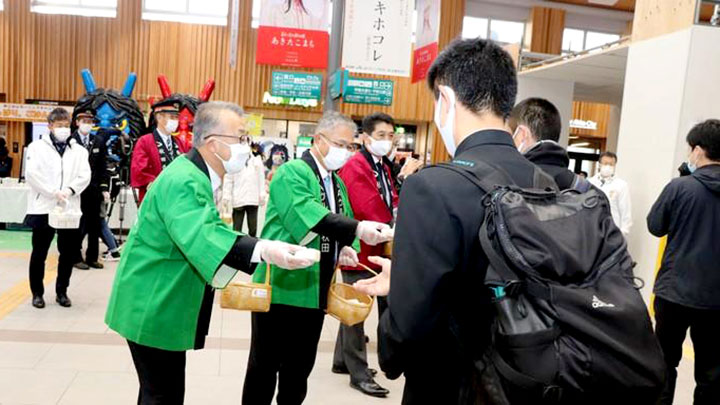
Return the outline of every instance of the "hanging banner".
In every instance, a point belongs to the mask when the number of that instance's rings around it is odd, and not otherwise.
[[[246,129],[247,133],[252,136],[261,136],[262,130],[263,114],[250,113],[245,115]]]
[[[418,12],[415,50],[413,54],[413,66],[412,83],[424,80],[430,67],[438,54],[439,27],[440,21],[440,0],[417,0],[417,8]]]
[[[72,114],[73,110],[73,106],[65,106],[46,104],[26,104],[0,103],[0,121],[38,122],[47,122],[47,117],[52,110],[59,107],[63,108]]]
[[[256,56],[256,63],[291,67],[326,68],[328,56],[329,36],[328,32],[329,20],[329,0],[262,0],[261,7]]]
[[[302,72],[286,72],[272,71],[271,95],[278,97],[299,98],[315,99],[320,100],[322,93],[322,82],[323,78],[322,74],[314,74]]]
[[[412,46],[412,18],[414,7],[414,0],[346,0],[345,9],[342,66],[352,72],[408,77],[410,76],[410,62]]]

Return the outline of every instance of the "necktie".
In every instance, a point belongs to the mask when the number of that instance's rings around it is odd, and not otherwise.
[[[331,178],[331,174],[326,175],[323,180],[326,195],[330,208],[332,212],[335,212],[335,206],[333,190]]]
[[[391,204],[389,194],[388,185],[386,179],[384,168],[382,162],[376,162],[376,168],[380,181],[382,192],[382,197],[386,205],[390,207]]]

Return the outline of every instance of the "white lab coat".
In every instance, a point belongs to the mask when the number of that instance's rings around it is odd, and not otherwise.
[[[232,208],[237,208],[247,206],[257,206],[264,205],[267,199],[267,189],[265,177],[265,167],[260,156],[253,156],[248,161],[246,167],[239,172],[234,174],[226,174],[223,181],[222,199],[228,203]]]
[[[599,174],[591,178],[590,182],[605,193],[608,198],[610,203],[612,216],[615,223],[626,238],[629,236],[631,225],[632,227],[631,202],[629,188],[627,182],[614,176],[605,179]]]
[[[71,192],[65,209],[72,212],[80,212],[80,195],[90,182],[91,174],[88,157],[88,151],[73,138],[69,139],[69,144],[61,157],[53,144],[48,134],[30,144],[26,152],[26,180],[31,189],[28,199],[27,214],[49,214],[58,203],[54,193],[63,189],[73,190],[75,194]]]

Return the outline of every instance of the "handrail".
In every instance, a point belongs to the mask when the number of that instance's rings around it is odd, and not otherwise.
[[[567,53],[569,54],[555,56],[551,58],[527,64],[523,66],[522,63],[523,55],[528,54],[529,56],[542,55],[537,53],[525,52],[521,53],[520,58],[520,70],[523,71],[569,59],[588,54],[599,49],[609,48],[616,45],[630,41],[630,36],[625,36],[615,41],[581,51]],[[713,0],[719,2],[720,0]]]

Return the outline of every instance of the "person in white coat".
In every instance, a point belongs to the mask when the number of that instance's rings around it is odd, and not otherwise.
[[[264,205],[267,199],[267,187],[265,177],[265,167],[256,145],[253,145],[253,156],[247,161],[244,169],[238,173],[232,174],[226,174],[223,183],[223,192],[222,197],[224,206],[228,207],[232,207],[232,213],[233,227],[235,231],[241,232],[243,224],[244,218],[247,217],[248,225],[248,234],[251,236],[257,236],[257,225],[259,206]],[[245,135],[242,139],[243,142],[250,143],[250,137]]]
[[[88,160],[88,151],[74,139],[70,138],[70,115],[66,109],[56,108],[48,116],[49,134],[31,143],[26,151],[26,180],[31,189],[28,202],[25,224],[32,228],[32,251],[29,267],[30,286],[33,296],[32,305],[37,308],[44,308],[45,304],[43,297],[44,291],[43,279],[45,272],[45,263],[49,249],[56,232],[49,224],[49,214],[59,206],[66,212],[80,212],[80,195],[90,182],[91,172]],[[72,270],[80,244],[79,229],[57,229],[58,238],[57,243],[59,254],[56,285],[56,302],[63,307],[71,307],[71,301],[67,295]]]
[[[589,180],[596,187],[602,190],[607,196],[609,200],[611,208],[611,213],[615,224],[619,227],[626,239],[628,238],[632,224],[631,205],[631,201],[629,187],[627,182],[615,176],[615,169],[617,162],[617,154],[607,151],[601,154],[599,160],[599,172]]]

